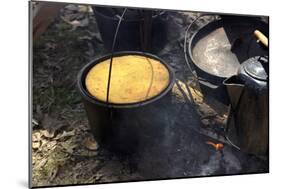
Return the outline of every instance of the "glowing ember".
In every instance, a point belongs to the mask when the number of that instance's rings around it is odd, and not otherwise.
[[[206,144],[208,144],[215,148],[217,152],[218,151],[220,150],[225,146],[221,143],[216,143],[209,141],[207,141]]]

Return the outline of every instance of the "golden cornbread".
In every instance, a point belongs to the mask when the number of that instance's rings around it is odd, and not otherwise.
[[[168,86],[169,82],[169,72],[165,66],[161,62],[154,59],[143,56],[137,55],[127,55],[125,56],[114,57],[112,63],[112,68],[110,86],[109,98],[109,102],[119,104],[130,103],[134,103],[142,101],[156,96],[164,90]],[[109,71],[110,59],[108,59],[95,65],[88,73],[85,80],[86,87],[89,93],[93,96],[99,100],[106,102],[107,90],[108,77]]]

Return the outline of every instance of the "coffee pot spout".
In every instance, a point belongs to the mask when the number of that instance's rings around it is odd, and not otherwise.
[[[237,76],[231,76],[223,81],[223,83],[226,87],[227,91],[230,101],[231,105],[233,109],[237,109],[236,108],[239,102],[240,97],[243,91],[245,85],[244,84]]]

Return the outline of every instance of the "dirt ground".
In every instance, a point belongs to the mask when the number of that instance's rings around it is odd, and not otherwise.
[[[178,114],[177,118],[172,120],[161,134],[162,138],[157,141],[157,145],[150,146],[146,143],[144,148],[131,156],[121,156],[99,147],[92,135],[81,99],[76,86],[77,75],[81,68],[90,61],[103,55],[106,51],[99,33],[93,11],[89,6],[67,5],[61,10],[59,15],[42,36],[33,42],[33,84],[32,155],[32,186],[61,185],[95,183],[101,183],[142,180],[189,177],[212,175],[255,173],[268,172],[268,164],[267,157],[263,158],[245,154],[230,146],[222,137],[225,125],[227,108],[216,101],[203,96],[193,79],[184,61],[183,45],[184,41],[184,30],[199,13],[171,12],[165,17],[168,28],[167,44],[157,55],[163,59],[176,71],[176,82],[172,90],[173,106],[165,114],[172,116]],[[222,149],[217,150],[208,142],[225,144]],[[211,18],[207,18],[197,24],[194,30]],[[213,106],[220,107],[214,110]]]

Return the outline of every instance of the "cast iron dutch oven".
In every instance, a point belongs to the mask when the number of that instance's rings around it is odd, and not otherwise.
[[[161,111],[169,107],[170,97],[169,93],[174,83],[175,77],[173,70],[162,60],[157,56],[147,53],[131,51],[125,51],[123,52],[118,52],[114,53],[114,57],[129,55],[139,55],[148,57],[160,61],[167,69],[169,73],[169,85],[160,93],[154,97],[141,102],[126,104],[116,104],[103,102],[90,95],[85,86],[85,78],[89,70],[95,65],[105,60],[109,59],[112,55],[107,55],[92,61],[88,64],[84,66],[78,75],[78,89],[82,97],[89,123],[95,137],[99,144],[104,146],[114,151],[124,153],[130,153],[136,150],[138,145],[138,141],[142,136],[142,131],[149,127],[153,128],[155,124],[162,124],[165,128],[165,120]],[[155,130],[155,132],[161,132],[156,130]]]
[[[133,9],[128,9],[122,21],[118,34],[116,41],[115,47],[115,51],[140,51],[153,52],[159,50],[163,47],[165,43],[166,33],[166,26],[164,21],[165,13],[164,11],[156,11]],[[110,51],[112,46],[114,35],[115,30],[123,10],[123,8],[100,7],[96,6],[94,8],[95,16],[102,39],[107,50]],[[144,12],[152,17],[145,22],[144,22]],[[144,42],[149,43],[150,49],[143,49]],[[146,30],[149,34],[143,34]]]

